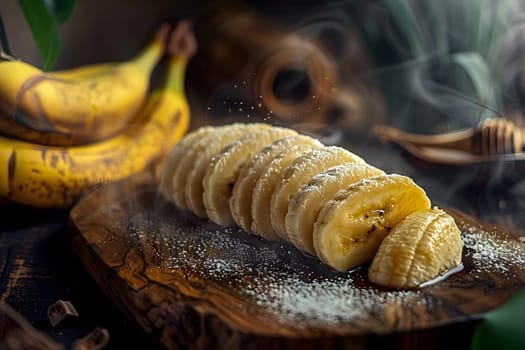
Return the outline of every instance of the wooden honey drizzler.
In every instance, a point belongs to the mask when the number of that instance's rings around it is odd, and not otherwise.
[[[510,120],[500,117],[483,120],[479,125],[475,127],[454,132],[432,135],[416,134],[402,131],[396,128],[385,125],[379,125],[374,128],[374,133],[379,139],[396,143],[410,151],[416,148],[420,150],[420,155],[426,154],[424,152],[431,149],[452,150],[459,151],[465,153],[463,158],[467,164],[470,154],[472,161],[481,161],[484,159],[491,159],[499,155],[521,153],[524,145],[524,140],[521,129]],[[434,161],[439,162],[439,159],[431,159]],[[447,162],[443,159],[443,163]],[[428,158],[424,156],[422,158]]]
[[[475,185],[509,185],[514,184],[522,180],[525,173],[525,153],[523,152],[525,139],[522,129],[508,119],[501,117],[484,120],[474,127],[453,132],[430,135],[409,133],[387,125],[379,125],[374,128],[374,133],[380,140],[395,143],[413,156],[421,160],[438,165],[453,166],[472,173],[471,183]]]

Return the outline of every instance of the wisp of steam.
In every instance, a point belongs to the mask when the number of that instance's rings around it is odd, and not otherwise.
[[[390,119],[397,126],[414,131],[430,133],[471,126],[486,118],[504,115],[510,117],[518,109],[524,59],[523,44],[525,19],[522,2],[511,0],[492,1],[488,0],[448,0],[438,1],[382,0],[368,7],[362,28],[367,43],[382,41],[390,46],[395,57],[384,63],[373,73],[385,90],[385,95],[390,101]],[[380,62],[383,57],[376,57]]]

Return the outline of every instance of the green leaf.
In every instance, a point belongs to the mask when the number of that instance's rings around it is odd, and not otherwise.
[[[61,50],[61,40],[59,30],[59,26],[65,22],[70,16],[73,10],[75,4],[75,0],[19,0],[19,4],[25,17],[39,51],[43,59],[43,70],[49,70],[53,66]]]
[[[524,348],[525,342],[525,287],[522,290],[500,307],[486,314],[484,318],[475,330],[471,345],[471,350],[490,350],[494,349],[501,350],[520,350]]]

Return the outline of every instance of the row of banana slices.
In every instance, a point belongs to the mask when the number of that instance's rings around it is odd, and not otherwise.
[[[202,127],[190,133],[176,145],[165,161],[160,181],[160,190],[167,200],[175,202],[176,206],[222,226],[238,226],[248,233],[270,240],[277,239],[287,240],[304,253],[315,256],[335,270],[346,271],[373,260],[369,270],[369,277],[372,282],[393,287],[414,287],[461,263],[462,244],[459,231],[453,219],[441,209],[433,208],[424,190],[408,177],[396,174],[389,174],[365,162],[362,158],[342,147],[325,145],[313,138],[290,129],[262,123],[235,123],[222,126]]]

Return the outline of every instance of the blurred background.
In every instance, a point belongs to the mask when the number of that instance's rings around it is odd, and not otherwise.
[[[141,49],[162,21],[192,18],[199,45],[199,52],[191,63],[187,81],[194,114],[194,125],[220,123],[236,120],[265,120],[280,124],[298,124],[314,128],[318,124],[347,130],[366,131],[375,123],[386,122],[409,131],[432,133],[474,126],[484,119],[502,115],[521,125],[523,104],[523,14],[521,1],[511,0],[494,1],[486,0],[447,0],[436,2],[401,0],[289,1],[188,1],[154,0],[148,3],[138,0],[77,0],[71,16],[60,29],[62,47],[54,69],[61,69],[89,63],[129,59]],[[0,6],[12,54],[41,67],[42,61],[17,0],[3,0]]]

